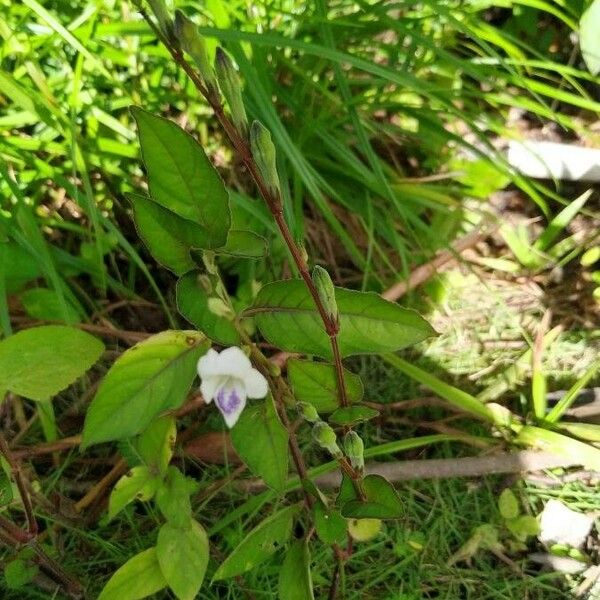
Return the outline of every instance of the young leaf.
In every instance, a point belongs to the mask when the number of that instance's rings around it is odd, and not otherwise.
[[[499,512],[504,519],[515,519],[520,513],[518,500],[514,493],[507,487],[500,495],[498,503]]]
[[[349,426],[361,422],[369,420],[378,416],[379,412],[376,410],[367,406],[356,405],[355,406],[340,408],[330,415],[328,421],[337,425],[345,425]]]
[[[140,457],[153,475],[164,475],[172,457],[177,432],[175,418],[170,416],[166,416],[155,420],[141,434],[136,441],[136,447]]]
[[[196,373],[196,365],[199,358],[207,350],[209,343],[203,335],[193,331],[167,331],[157,334],[129,349],[114,363],[102,382],[88,410],[84,425],[82,447],[101,442],[126,438],[141,433],[161,412],[179,407],[183,402]]]
[[[278,491],[283,490],[287,479],[288,469],[288,433],[279,420],[272,398],[268,396],[264,402],[258,402],[246,408],[231,431],[231,438],[235,449],[238,454],[254,474],[262,478],[266,484]]]
[[[168,585],[179,600],[194,600],[203,582],[209,558],[209,544],[207,535],[201,525],[194,520],[190,520],[189,524],[183,528],[176,527],[170,523],[165,523],[161,528],[158,535],[156,550],[157,557],[160,568]]]
[[[238,345],[240,341],[240,336],[231,321],[212,312],[209,307],[209,297],[201,282],[199,271],[191,271],[179,279],[176,286],[177,306],[180,313],[211,339],[226,346]]]
[[[160,480],[150,472],[147,466],[139,466],[131,469],[128,473],[121,477],[113,489],[109,498],[108,519],[111,520],[126,506],[134,500],[147,501],[153,497],[158,487]]]
[[[339,407],[338,398],[336,373],[334,365],[328,363],[305,361],[307,360],[290,359],[287,364],[288,370],[288,377],[296,399],[302,402],[308,402],[313,405],[318,412],[330,412],[335,410]],[[344,379],[348,402],[359,402],[363,396],[363,385],[359,376],[344,369]]]
[[[64,326],[50,325],[23,330],[5,339],[0,342],[0,389],[6,389],[24,397],[39,401],[46,401],[71,384],[88,370],[100,358],[105,348],[101,341],[87,333],[75,328]]]
[[[294,505],[285,508],[267,518],[263,521],[246,536],[220,566],[214,575],[213,580],[220,580],[230,578],[252,569],[269,558],[274,553],[287,542],[291,534],[293,519],[298,511],[298,506]]]
[[[159,565],[155,548],[150,548],[131,558],[113,574],[99,596],[97,600],[139,600],[152,595],[166,587],[167,583],[163,575]]]
[[[306,540],[296,540],[288,549],[279,575],[278,596],[280,600],[314,600],[311,572],[310,571],[310,551]]]
[[[395,351],[423,340],[435,334],[433,328],[416,312],[387,301],[375,293],[354,291],[337,287],[335,292],[340,318],[340,331],[338,340],[342,356]],[[328,359],[332,358],[330,341],[309,292],[301,280],[289,280],[270,283],[263,287],[257,295],[253,307],[246,312],[246,316],[253,316],[263,336],[271,343],[285,351],[312,354]]]
[[[393,519],[400,518],[403,513],[403,508],[402,503],[396,491],[390,482],[380,475],[367,475],[362,481],[362,486],[365,497],[364,502],[357,497],[342,504],[341,509],[341,513],[344,517],[360,519],[368,518],[377,519]]]
[[[163,515],[168,522],[175,527],[180,528],[184,528],[189,525],[192,514],[190,495],[196,488],[196,484],[193,480],[188,478],[175,467],[171,466],[168,469],[162,486],[159,487],[156,494],[156,502]]]
[[[222,247],[214,250],[220,254],[225,254],[241,258],[256,259],[262,258],[268,254],[268,249],[266,240],[261,236],[251,231],[245,230],[235,230],[231,229],[229,233],[226,244]]]
[[[132,113],[138,125],[139,135],[143,158],[147,171],[149,192],[152,199],[165,208],[188,220],[201,225],[209,237],[209,247],[214,248],[222,246],[226,243],[231,220],[228,193],[219,175],[196,140],[173,122],[154,115],[137,107],[132,107]]]
[[[133,194],[127,194],[127,198],[132,204],[137,233],[149,250],[156,261],[172,271],[177,275],[181,275],[195,268],[195,263],[190,255],[190,248],[209,247],[210,238],[205,230],[199,225],[181,217],[158,204],[149,198]]]

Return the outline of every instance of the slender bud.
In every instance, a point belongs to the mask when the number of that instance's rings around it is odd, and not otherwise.
[[[330,276],[326,270],[318,265],[313,269],[312,278],[320,299],[330,320],[336,331],[339,327],[339,316],[335,294],[335,288]]]
[[[335,457],[339,457],[342,454],[337,443],[336,435],[333,429],[326,423],[322,421],[317,421],[313,427],[312,433],[313,437],[317,443]]]
[[[344,442],[344,449],[347,456],[354,468],[362,471],[364,467],[364,443],[360,436],[355,431],[350,431],[345,435]]]
[[[209,61],[208,56],[205,39],[199,34],[197,26],[178,9],[175,14],[175,34],[183,50],[191,56],[207,88],[213,92],[217,90],[217,85],[214,73]]]
[[[241,86],[238,73],[227,53],[221,47],[217,47],[215,59],[215,71],[220,88],[228,104],[233,121],[240,133],[245,137],[248,135],[248,122],[241,92]]]
[[[270,132],[258,121],[253,121],[250,131],[250,139],[251,149],[253,157],[256,162],[264,180],[268,188],[274,195],[279,196],[280,187],[276,164],[276,150],[271,138]]]
[[[319,416],[316,410],[312,404],[305,402],[298,402],[297,406],[300,416],[310,423],[315,423],[319,420]]]
[[[174,39],[173,25],[165,4],[164,0],[148,0],[149,5],[159,24],[159,27],[162,33],[170,40]]]

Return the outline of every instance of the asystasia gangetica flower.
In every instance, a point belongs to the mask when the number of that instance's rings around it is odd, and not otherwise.
[[[233,427],[237,421],[246,404],[246,398],[256,399],[265,397],[268,392],[268,384],[266,379],[259,371],[252,367],[250,360],[239,347],[234,346],[224,350],[219,353],[211,348],[198,362],[198,372],[201,379],[200,390],[207,404],[214,399],[216,404],[229,428]]]

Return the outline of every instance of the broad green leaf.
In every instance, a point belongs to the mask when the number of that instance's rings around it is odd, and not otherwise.
[[[347,528],[346,519],[343,518],[338,510],[324,506],[322,502],[315,502],[313,509],[313,515],[315,528],[318,536],[323,543],[330,545],[335,543],[340,544],[344,543],[347,533]]]
[[[97,600],[138,600],[152,595],[166,587],[167,583],[160,568],[157,557],[156,548],[150,548],[131,558],[112,575]]]
[[[368,518],[379,519],[393,519],[400,518],[403,513],[403,505],[393,485],[380,475],[367,475],[362,481],[362,487],[365,497],[365,501],[361,500],[354,491],[355,498],[351,500],[346,500],[341,506],[341,513],[344,517],[360,519]]]
[[[153,497],[158,487],[160,480],[154,475],[150,471],[147,466],[138,466],[131,469],[128,473],[121,477],[113,489],[109,498],[108,519],[111,520],[126,506],[134,500],[147,501]]]
[[[515,440],[519,444],[529,447],[546,451],[572,460],[574,464],[580,465],[587,469],[600,470],[600,449],[556,432],[532,426],[525,426],[519,432]]]
[[[266,484],[278,491],[283,490],[287,481],[288,467],[288,432],[282,424],[277,413],[270,394],[264,401],[254,403],[245,409],[238,421],[231,431],[231,439],[237,453],[254,474],[262,478]]]
[[[7,563],[4,568],[4,577],[6,585],[9,589],[18,589],[32,582],[32,581],[39,571],[39,567],[35,564],[27,560],[18,558]]]
[[[216,253],[229,255],[242,258],[257,259],[262,258],[268,254],[268,247],[265,238],[251,231],[245,230],[235,230],[231,229],[229,233],[226,244],[219,248],[215,249]]]
[[[349,426],[361,422],[369,420],[378,416],[380,413],[376,410],[367,406],[356,405],[354,406],[340,408],[330,415],[328,421],[337,425],[345,425]]]
[[[130,194],[126,196],[132,204],[137,233],[149,250],[155,260],[178,275],[182,275],[196,266],[190,255],[190,248],[208,247],[209,239],[207,232],[199,225],[181,217],[158,204],[151,199],[139,195]]]
[[[204,336],[194,331],[178,331],[170,330],[157,334],[129,349],[116,361],[104,378],[87,412],[83,433],[83,447],[102,442],[131,437],[141,432],[158,416],[165,411],[179,407],[185,399],[196,373],[196,365],[200,356],[206,352],[209,344]]]
[[[298,401],[311,403],[318,412],[330,412],[335,410],[339,407],[336,374],[334,365],[327,363],[293,359],[287,362],[289,380],[295,397]],[[349,402],[359,402],[363,396],[363,385],[359,376],[344,369],[344,379],[347,398]]]
[[[294,505],[285,508],[265,519],[247,535],[219,567],[212,580],[220,580],[230,578],[252,569],[269,558],[274,553],[285,544],[291,535],[293,520],[298,511],[298,506]]]
[[[82,320],[76,308],[67,301],[63,303],[56,292],[47,288],[31,288],[23,293],[20,298],[23,307],[28,315],[35,319],[49,321],[64,321],[69,324],[77,323]],[[66,318],[65,317],[65,307],[66,309]]]
[[[232,322],[226,318],[218,315],[211,311],[209,307],[209,296],[203,286],[200,271],[191,271],[179,279],[176,289],[178,310],[186,319],[192,323],[212,340],[227,346],[240,344],[240,337]]]
[[[310,568],[310,551],[306,540],[297,540],[291,544],[287,551],[284,561],[279,574],[278,596],[279,600],[313,600],[314,598],[311,573]]]
[[[209,558],[209,542],[205,531],[199,523],[191,519],[189,524],[183,528],[176,527],[169,523],[165,523],[161,528],[158,535],[156,550],[157,558],[163,575],[168,585],[179,600],[194,600],[203,582]]]
[[[504,519],[515,519],[520,513],[518,500],[514,493],[507,487],[500,495],[498,502],[499,512]]]
[[[195,491],[197,486],[195,481],[188,478],[175,467],[170,466],[167,471],[166,476],[162,484],[157,491],[156,496],[156,503],[167,521],[175,527],[184,528],[189,525],[192,514],[190,495]]]
[[[137,107],[132,107],[132,113],[138,125],[139,135],[143,159],[146,166],[150,196],[154,201],[183,218],[198,224],[206,231],[209,237],[208,247],[215,248],[225,245],[231,222],[228,193],[219,175],[196,140],[173,122],[145,111]]]
[[[340,332],[338,337],[340,352],[344,356],[395,351],[423,340],[435,334],[433,328],[416,312],[387,301],[375,293],[354,291],[336,287],[336,298],[340,315]],[[287,280],[268,284],[261,289],[255,300],[253,307],[246,311],[246,316],[254,316],[256,323],[262,334],[269,342],[285,351],[312,354],[331,359],[332,355],[330,341],[307,288],[301,280]]]
[[[38,401],[48,400],[70,385],[90,368],[100,358],[105,348],[101,341],[87,333],[75,328],[64,326],[50,325],[23,330],[5,339],[0,342],[0,389],[7,389],[18,395]]]
[[[594,75],[600,74],[600,0],[592,0],[592,2],[582,16],[579,24],[580,28],[579,34],[581,51],[586,64],[590,72]]]
[[[163,475],[166,471],[172,457],[177,433],[175,417],[166,416],[155,420],[141,434],[136,441],[136,447],[140,457],[153,475]]]

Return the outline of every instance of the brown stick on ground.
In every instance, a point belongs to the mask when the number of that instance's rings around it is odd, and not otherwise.
[[[480,228],[471,232],[453,243],[449,249],[438,252],[436,256],[431,260],[413,270],[407,281],[402,281],[395,284],[383,293],[382,297],[391,301],[396,301],[409,291],[423,284],[436,274],[442,266],[454,262],[461,253],[486,238],[498,226],[486,224]]]

